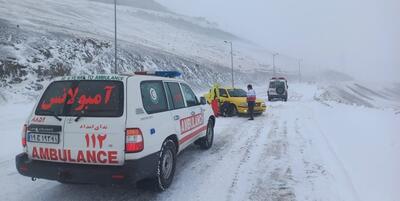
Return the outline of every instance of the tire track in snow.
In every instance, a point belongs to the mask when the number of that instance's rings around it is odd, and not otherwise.
[[[326,168],[326,165],[323,161],[318,149],[315,145],[313,139],[308,135],[309,131],[305,128],[309,127],[306,120],[306,116],[302,116],[302,119],[296,116],[293,120],[291,127],[293,127],[292,132],[292,140],[298,143],[292,143],[291,150],[292,155],[291,160],[292,167],[297,167],[293,170],[296,183],[296,192],[298,200],[320,200],[326,201],[333,200],[331,201],[342,200],[338,197],[336,192],[332,192],[330,184],[331,175]],[[296,110],[295,113],[303,113],[300,111]],[[300,190],[301,188],[306,190]]]
[[[347,185],[347,190],[349,190],[353,196],[353,200],[361,201],[357,191],[356,190],[352,180],[343,163],[340,159],[336,153],[335,149],[332,146],[325,134],[323,130],[322,130],[318,121],[315,117],[313,110],[309,108],[309,112],[310,110],[312,118],[309,118],[309,121],[311,121],[317,131],[314,135],[317,135],[314,137],[319,137],[323,142],[328,151],[334,160],[334,162],[341,172]]]
[[[229,193],[227,196],[227,201],[234,200],[242,200],[241,196],[245,195],[246,185],[247,181],[254,171],[255,166],[254,168],[253,164],[260,159],[260,151],[256,151],[259,149],[262,139],[260,139],[264,128],[265,118],[262,118],[262,120],[258,120],[255,127],[246,133],[246,135],[252,134],[247,140],[245,144],[241,147],[240,147],[239,151],[243,153],[241,157],[240,162],[236,168],[232,182],[230,186]]]
[[[318,147],[314,144],[312,136],[307,135],[308,129],[304,130],[303,127],[309,128],[313,131],[313,126],[309,124],[307,115],[302,108],[290,103],[286,103],[280,104],[276,103],[270,111],[273,115],[271,128],[268,133],[268,138],[267,142],[264,146],[262,157],[257,165],[257,168],[254,174],[258,177],[253,177],[251,189],[247,194],[249,196],[242,200],[290,201],[295,200],[339,200],[336,192],[332,191],[329,179],[330,175],[321,159],[321,157],[318,153]]]
[[[268,143],[264,145],[263,155],[265,159],[259,161],[257,172],[258,177],[253,184],[248,196],[248,200],[256,200],[287,201],[297,200],[293,186],[294,181],[292,174],[292,168],[290,165],[288,155],[288,148],[289,146],[287,132],[288,132],[286,120],[282,122],[277,118],[275,118],[272,123],[272,127],[268,134]]]

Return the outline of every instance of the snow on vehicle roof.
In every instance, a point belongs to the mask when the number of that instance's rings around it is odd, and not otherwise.
[[[271,79],[270,82],[286,82],[286,80],[280,79]]]
[[[286,78],[284,77],[272,77],[271,80],[286,80]]]
[[[108,74],[88,75],[84,75],[68,76],[64,76],[57,79],[56,80],[56,81],[75,80],[107,80],[118,81],[122,81],[125,79],[124,78],[136,76],[139,77],[149,77],[162,79],[173,80],[177,80],[177,78],[172,78],[168,73],[168,76],[162,76],[154,74],[139,74],[133,73],[127,74]]]
[[[97,75],[84,75],[68,76],[64,76],[57,79],[55,79],[59,81],[70,80],[107,80],[122,81],[127,75],[108,74],[107,74],[101,74]]]

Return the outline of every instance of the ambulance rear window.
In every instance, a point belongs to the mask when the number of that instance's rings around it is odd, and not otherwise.
[[[35,112],[36,115],[47,115],[70,116],[76,116],[78,115],[86,117],[118,117],[123,115],[123,102],[124,98],[123,87],[123,83],[119,81],[94,81],[78,80],[76,81],[59,81],[51,83],[44,93],[40,100]]]

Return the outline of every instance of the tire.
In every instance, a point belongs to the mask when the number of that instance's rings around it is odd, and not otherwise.
[[[201,149],[207,150],[211,148],[213,143],[214,133],[214,121],[210,119],[207,125],[206,136],[203,137],[198,140]]]
[[[229,115],[230,103],[226,102],[224,102],[221,106],[220,108],[221,114],[223,117],[228,117]]]
[[[169,187],[173,180],[174,175],[176,166],[176,147],[175,143],[171,140],[167,139],[163,144],[162,148],[160,152],[160,155],[158,163],[157,171],[156,186],[156,190],[161,191],[163,191]]]
[[[285,88],[281,87],[277,87],[276,89],[276,93],[280,95],[283,95],[285,91]]]
[[[236,107],[233,103],[232,105],[231,103],[229,111],[229,115],[230,117],[235,116],[239,113],[238,112]]]

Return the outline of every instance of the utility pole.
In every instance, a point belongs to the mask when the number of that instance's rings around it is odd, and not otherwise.
[[[223,42],[228,43],[230,44],[231,52],[230,51],[231,55],[231,67],[232,83],[232,88],[234,88],[234,70],[233,65],[234,67],[233,62],[233,46],[232,41],[225,41]]]
[[[298,73],[299,83],[301,83],[301,65],[302,59],[299,59],[298,62]]]
[[[273,76],[276,76],[276,70],[275,61],[275,57],[279,55],[279,53],[275,52],[277,53],[274,53],[272,54],[273,58]]]
[[[115,58],[114,58],[115,60],[114,65],[115,63],[114,69],[114,73],[116,74],[118,73],[117,68],[117,8],[116,10],[117,6],[117,0],[114,0],[114,21],[115,27],[113,28],[115,28],[114,32],[115,38],[114,38],[115,54]]]

